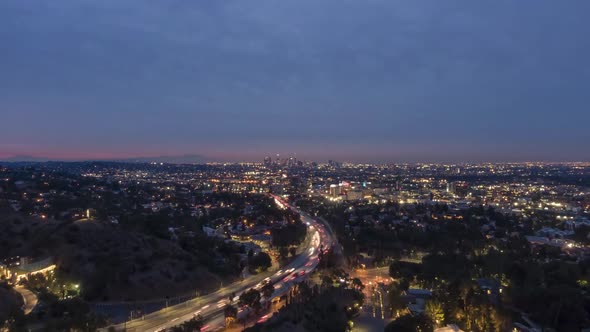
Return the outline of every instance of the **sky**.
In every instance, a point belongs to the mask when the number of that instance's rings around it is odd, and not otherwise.
[[[172,0],[1,0],[0,5],[0,159],[16,155],[42,156],[57,159],[90,159],[189,154],[198,154],[217,161],[258,161],[266,155],[296,155],[300,159],[376,162],[428,161],[590,161],[590,2],[586,0],[502,0],[488,1],[454,0],[233,0],[214,1]]]

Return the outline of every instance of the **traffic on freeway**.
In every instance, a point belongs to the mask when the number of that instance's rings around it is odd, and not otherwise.
[[[224,308],[229,302],[230,294],[237,294],[235,301],[243,291],[253,288],[261,288],[265,282],[270,282],[276,288],[272,298],[285,294],[294,283],[304,280],[319,264],[318,254],[321,249],[327,251],[334,243],[333,235],[324,225],[305,213],[287,203],[279,197],[273,196],[276,204],[282,208],[288,208],[300,214],[302,222],[308,225],[307,235],[309,240],[305,242],[308,247],[290,263],[277,272],[269,272],[251,276],[241,281],[233,283],[220,289],[214,293],[151,313],[141,318],[112,326],[117,330],[154,332],[159,331],[164,331],[191,319],[198,315],[202,316],[206,322],[202,331],[217,331],[225,328]],[[261,321],[267,318],[262,316]]]

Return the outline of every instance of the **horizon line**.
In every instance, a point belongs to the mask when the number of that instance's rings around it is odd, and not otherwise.
[[[240,160],[236,161],[210,160],[195,162],[152,161],[147,160],[143,161],[134,161],[134,159],[148,159],[151,157],[110,158],[100,159],[70,159],[35,157],[43,160],[24,160],[5,158],[0,158],[0,163],[7,163],[11,164],[20,163],[43,164],[48,163],[98,163],[102,162],[106,163],[131,164],[129,163],[142,164],[157,164],[180,165],[203,165],[226,164],[264,164],[263,161]],[[359,161],[333,160],[336,162],[344,164],[357,165],[380,165],[399,164],[403,165],[424,164],[457,165],[484,164],[590,164],[590,161],[582,160],[557,160],[553,161],[545,160],[536,160],[516,161],[512,160],[492,161],[406,161]],[[319,164],[328,164],[330,161],[307,160],[303,160],[308,163],[315,162]],[[154,157],[155,158],[162,158],[162,156]],[[172,158],[176,156],[169,156]]]

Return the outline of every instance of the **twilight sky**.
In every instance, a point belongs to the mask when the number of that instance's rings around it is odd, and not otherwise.
[[[364,161],[453,161],[590,160],[590,0],[518,0],[475,1],[471,0],[223,0],[208,1],[181,0],[1,0],[0,5],[0,157],[30,155],[72,159],[185,154],[201,154],[215,160],[258,160],[266,154],[296,154],[301,159]]]

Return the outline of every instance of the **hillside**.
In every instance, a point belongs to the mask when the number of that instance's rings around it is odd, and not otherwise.
[[[22,310],[20,308],[22,305],[22,299],[20,295],[10,288],[4,287],[0,283],[0,323],[5,321],[11,313]]]
[[[3,257],[18,255],[39,258],[52,256],[57,264],[59,274],[65,278],[80,283],[84,297],[89,300],[101,301],[136,300],[158,298],[188,294],[198,289],[204,291],[212,289],[219,285],[219,278],[200,263],[198,256],[183,249],[174,242],[155,238],[142,234],[123,230],[112,224],[91,221],[63,222],[25,217],[3,212],[0,216],[0,251]]]

